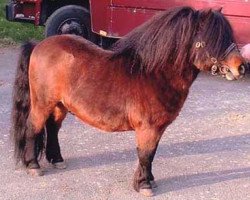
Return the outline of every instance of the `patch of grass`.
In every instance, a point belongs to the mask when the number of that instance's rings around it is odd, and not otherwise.
[[[0,3],[0,46],[11,45],[19,43],[33,39],[34,40],[40,40],[44,38],[43,34],[44,28],[42,27],[36,27],[32,24],[16,22],[10,22],[6,20],[5,15],[5,5],[7,4],[8,0],[1,0]]]

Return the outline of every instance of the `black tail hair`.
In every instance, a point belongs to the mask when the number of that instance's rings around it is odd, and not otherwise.
[[[21,48],[21,52],[19,58],[18,65],[16,71],[15,80],[13,88],[13,95],[12,116],[12,120],[11,137],[14,143],[14,154],[17,164],[21,160],[24,165],[25,163],[24,157],[25,149],[26,133],[28,128],[27,123],[28,118],[30,110],[30,99],[29,76],[29,63],[31,54],[36,44],[32,42],[28,42],[23,44]],[[42,152],[44,140],[44,134],[39,134],[36,139],[36,147],[35,151],[37,156]]]

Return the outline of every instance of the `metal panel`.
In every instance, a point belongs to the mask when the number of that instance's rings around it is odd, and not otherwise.
[[[218,8],[222,7],[223,9],[223,13],[227,15],[244,16],[249,16],[250,18],[250,10],[249,12],[250,4],[250,0],[149,0],[151,1],[145,0],[112,0],[112,6],[119,7],[125,7],[142,8],[160,10],[165,10],[171,8],[169,7],[184,6],[191,6],[197,9],[208,8]]]
[[[97,0],[90,0],[91,19],[92,27],[92,31],[98,34],[100,34],[106,36],[108,35],[105,33],[111,32],[110,27],[111,22],[110,9],[110,0],[101,0],[103,1]]]
[[[241,46],[243,46],[245,44],[250,43],[250,18],[244,17],[228,16],[229,19],[231,24],[234,31],[235,36],[237,43]]]
[[[135,8],[126,8],[116,7],[112,7],[110,8],[111,14],[110,26],[109,30],[108,35],[114,37],[119,37],[123,36],[132,30],[136,27],[140,25],[151,17],[159,11],[155,10],[145,9],[139,8],[141,9]]]
[[[236,36],[237,42],[243,44],[250,43],[250,0],[185,0],[120,0],[114,0],[110,1],[105,1],[105,15],[98,19],[98,23],[93,23],[94,26],[93,29],[95,32],[100,33],[100,30],[104,30],[104,35],[110,37],[122,37],[134,28],[144,22],[152,16],[159,11],[166,10],[172,7],[183,6],[191,6],[197,9],[212,8],[223,8],[222,13],[226,15],[233,27]],[[97,4],[97,0],[92,0],[94,2]],[[102,4],[99,0],[98,4]],[[99,27],[94,25],[99,24]],[[102,21],[104,17],[105,21]],[[98,28],[102,26],[102,29]]]

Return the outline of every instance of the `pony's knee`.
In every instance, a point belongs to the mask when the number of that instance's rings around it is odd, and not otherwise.
[[[137,152],[140,164],[146,166],[151,165],[151,164],[153,161],[156,151],[157,145],[155,148],[151,149],[142,149],[138,147],[137,150]]]

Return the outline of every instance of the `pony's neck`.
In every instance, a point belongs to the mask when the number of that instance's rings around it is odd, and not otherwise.
[[[162,72],[162,77],[160,81],[158,82],[161,84],[168,85],[172,88],[179,92],[183,92],[183,94],[188,93],[190,87],[196,78],[199,72],[200,72],[195,66],[191,65],[190,65],[183,70],[182,73],[177,73],[173,71],[169,72],[171,71]],[[168,90],[169,88],[165,89]]]
[[[141,86],[141,84],[150,85],[149,88],[152,87],[153,94],[145,94],[143,95],[149,98],[149,99],[153,98],[152,99],[156,98],[165,108],[166,112],[175,118],[178,114],[184,103],[188,95],[190,86],[191,86],[193,82],[196,78],[199,72],[197,68],[189,66],[182,74],[178,74],[177,72],[173,73],[160,71],[153,73],[150,75],[144,77],[142,82],[136,82]],[[140,92],[142,87],[137,87],[140,89],[138,89]],[[150,97],[153,96],[155,97]]]

